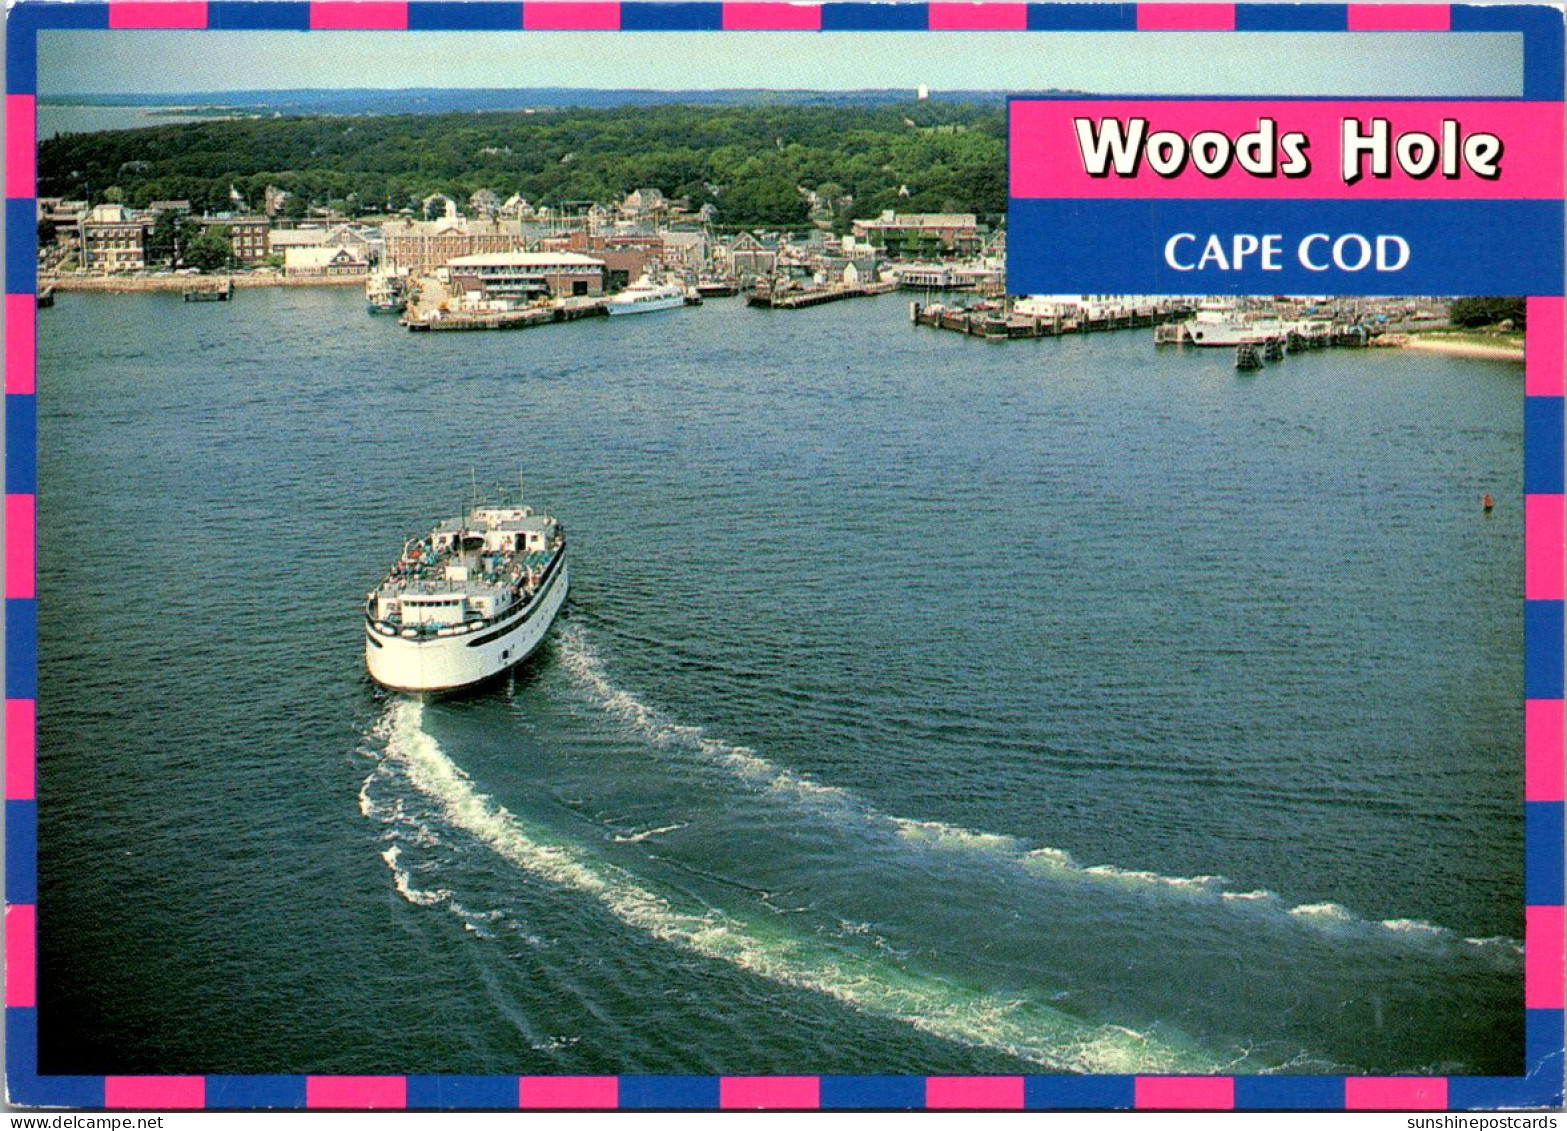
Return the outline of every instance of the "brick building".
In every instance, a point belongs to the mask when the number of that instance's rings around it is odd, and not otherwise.
[[[469,220],[458,217],[428,222],[406,220],[390,222],[383,226],[384,264],[388,269],[416,274],[427,274],[456,258],[519,252],[523,250],[525,239],[522,224],[516,221]]]

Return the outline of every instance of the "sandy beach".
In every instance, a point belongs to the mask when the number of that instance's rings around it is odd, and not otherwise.
[[[1525,354],[1521,346],[1503,342],[1491,344],[1456,338],[1446,338],[1428,335],[1407,336],[1402,343],[1403,347],[1455,356],[1486,359],[1523,361]]]

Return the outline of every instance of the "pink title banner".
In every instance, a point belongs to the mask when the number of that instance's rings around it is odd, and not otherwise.
[[[1010,103],[1010,195],[1015,199],[1203,199],[1560,200],[1563,192],[1563,103],[1557,102],[1056,100],[1019,98]]]

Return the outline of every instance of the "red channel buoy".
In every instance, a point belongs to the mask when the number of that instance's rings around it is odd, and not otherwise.
[[[1483,495],[1482,503],[1483,509],[1488,512],[1492,510],[1494,505],[1493,498],[1489,493]]]

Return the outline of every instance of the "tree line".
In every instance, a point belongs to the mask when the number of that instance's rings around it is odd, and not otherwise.
[[[634,189],[655,188],[671,199],[685,198],[693,210],[712,203],[725,226],[794,226],[811,219],[810,190],[843,227],[850,214],[869,217],[886,208],[917,212],[956,211],[998,217],[1006,208],[1005,116],[998,106],[921,102],[879,106],[660,106],[446,114],[222,120],[119,131],[58,135],[39,144],[39,195],[144,206],[155,200],[189,200],[199,213],[261,206],[268,186],[290,193],[294,210],[327,205],[352,216],[414,208],[435,192],[464,202],[476,191],[489,188],[503,200],[516,192],[536,206],[613,201]]]
[[[1526,325],[1526,303],[1522,297],[1487,296],[1457,298],[1451,303],[1449,317],[1453,325],[1466,328],[1488,327],[1510,322],[1514,329],[1524,329]]]

